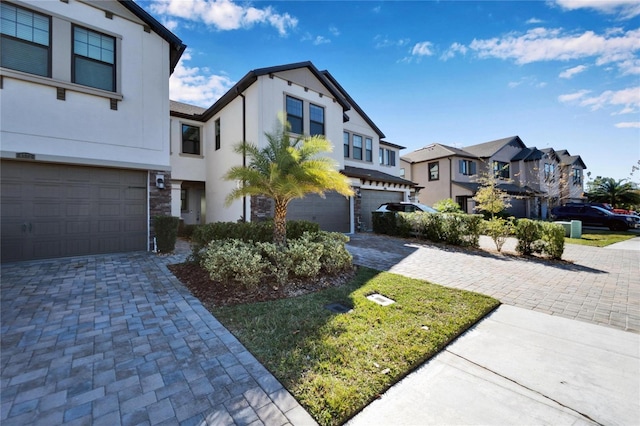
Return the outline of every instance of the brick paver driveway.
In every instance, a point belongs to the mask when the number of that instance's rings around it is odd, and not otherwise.
[[[502,303],[640,333],[640,251],[618,250],[567,244],[563,256],[564,262],[552,262],[529,259],[478,250],[470,250],[420,241],[408,240],[368,234],[355,234],[348,246],[355,263],[429,281],[438,284],[486,294],[499,299]],[[487,240],[482,240],[481,245],[488,247]]]
[[[179,258],[164,258],[148,253],[128,254],[83,257],[2,265],[1,288],[1,340],[0,423],[4,425],[118,425],[263,424],[274,425],[315,423],[282,386],[168,271],[165,264],[178,262]]]

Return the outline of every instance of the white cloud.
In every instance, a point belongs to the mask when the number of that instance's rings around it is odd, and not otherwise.
[[[544,22],[543,20],[536,18],[531,18],[525,22],[528,24],[540,24]]]
[[[150,6],[152,11],[169,21],[171,17],[200,22],[213,26],[219,30],[232,30],[249,28],[256,24],[267,24],[277,29],[281,36],[286,36],[289,30],[296,28],[298,20],[287,13],[279,14],[270,6],[261,9],[246,5],[239,5],[230,0],[156,0]]]
[[[172,31],[172,32],[176,30],[178,26],[178,22],[175,20],[171,19],[167,19],[162,21],[163,26],[165,26],[168,30]]]
[[[556,4],[567,10],[574,10],[582,8],[592,9],[602,13],[619,15],[622,19],[629,19],[634,17],[640,15],[640,3],[636,0],[556,0]]]
[[[411,42],[409,38],[393,40],[385,36],[379,35],[374,36],[375,47],[376,49],[391,47],[402,47],[407,45]]]
[[[329,32],[335,37],[338,37],[340,34],[340,32],[338,28],[334,26],[330,26],[329,28]]]
[[[463,55],[467,53],[468,49],[467,47],[459,43],[455,42],[440,56],[440,59],[445,61],[452,58],[457,54],[459,53]]]
[[[432,43],[428,41],[423,41],[425,42],[420,42],[414,45],[410,53],[414,56],[422,57],[423,56],[432,56],[434,53],[432,49],[433,48],[433,44]]]
[[[217,75],[211,74],[208,70],[197,67],[188,67],[184,63],[192,59],[191,53],[188,49],[182,56],[169,80],[171,99],[204,107],[209,107],[233,86],[234,82],[224,75]]]
[[[512,81],[508,83],[508,87],[512,89],[520,86],[524,84],[524,85],[537,88],[543,88],[548,84],[545,82],[540,82],[536,77],[530,76],[532,77],[524,77],[522,78],[518,81]]]
[[[591,92],[592,91],[586,90],[580,90],[580,91],[569,94],[560,95],[558,98],[559,101],[563,103],[570,103],[578,100],[585,97],[585,96]]]
[[[480,40],[474,39],[469,46],[481,58],[511,59],[520,64],[544,61],[564,61],[592,57],[596,57],[596,65],[616,64],[623,74],[634,74],[640,71],[635,53],[640,49],[640,29],[631,30],[624,33],[617,32],[600,35],[596,34],[592,31],[587,31],[581,34],[565,34],[562,29],[548,29],[540,27],[528,31],[524,34],[519,34],[512,33],[504,37]]]
[[[318,36],[314,39],[313,43],[314,45],[318,45],[330,43],[332,41],[322,36]]]
[[[579,65],[565,70],[559,74],[560,79],[561,78],[569,79],[571,78],[575,75],[580,73],[586,70],[588,67],[584,65]]]
[[[620,128],[640,128],[640,122],[622,122],[615,124],[615,127]]]
[[[596,96],[587,96],[591,92],[587,90],[582,90],[574,93],[559,96],[558,100],[563,103],[569,103],[576,104],[583,107],[588,107],[593,111],[608,107],[623,107],[618,111],[611,114],[618,115],[636,113],[640,110],[640,86],[615,91],[607,90]]]

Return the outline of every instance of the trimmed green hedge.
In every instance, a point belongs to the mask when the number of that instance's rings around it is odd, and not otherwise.
[[[169,253],[173,251],[174,252],[180,218],[171,216],[154,216],[154,229],[158,253]]]

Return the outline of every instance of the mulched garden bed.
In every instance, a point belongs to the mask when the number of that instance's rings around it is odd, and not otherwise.
[[[242,284],[234,282],[222,282],[211,280],[206,270],[196,263],[183,263],[168,266],[169,270],[206,306],[229,306],[248,303],[262,302],[293,297],[315,292],[328,288],[344,285],[354,277],[356,269],[351,269],[336,275],[324,275],[311,279],[290,279],[285,286],[278,286],[276,282],[263,282],[256,288],[247,289]]]

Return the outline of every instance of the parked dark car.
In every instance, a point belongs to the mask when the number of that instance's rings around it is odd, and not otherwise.
[[[429,206],[418,203],[412,202],[393,202],[389,203],[384,203],[375,211],[382,212],[419,212],[438,213],[437,210]]]
[[[552,219],[560,221],[577,220],[581,221],[584,225],[609,227],[609,229],[618,231],[636,228],[640,228],[640,217],[629,215],[616,214],[601,207],[590,205],[581,205],[571,204],[551,209],[551,213]]]

